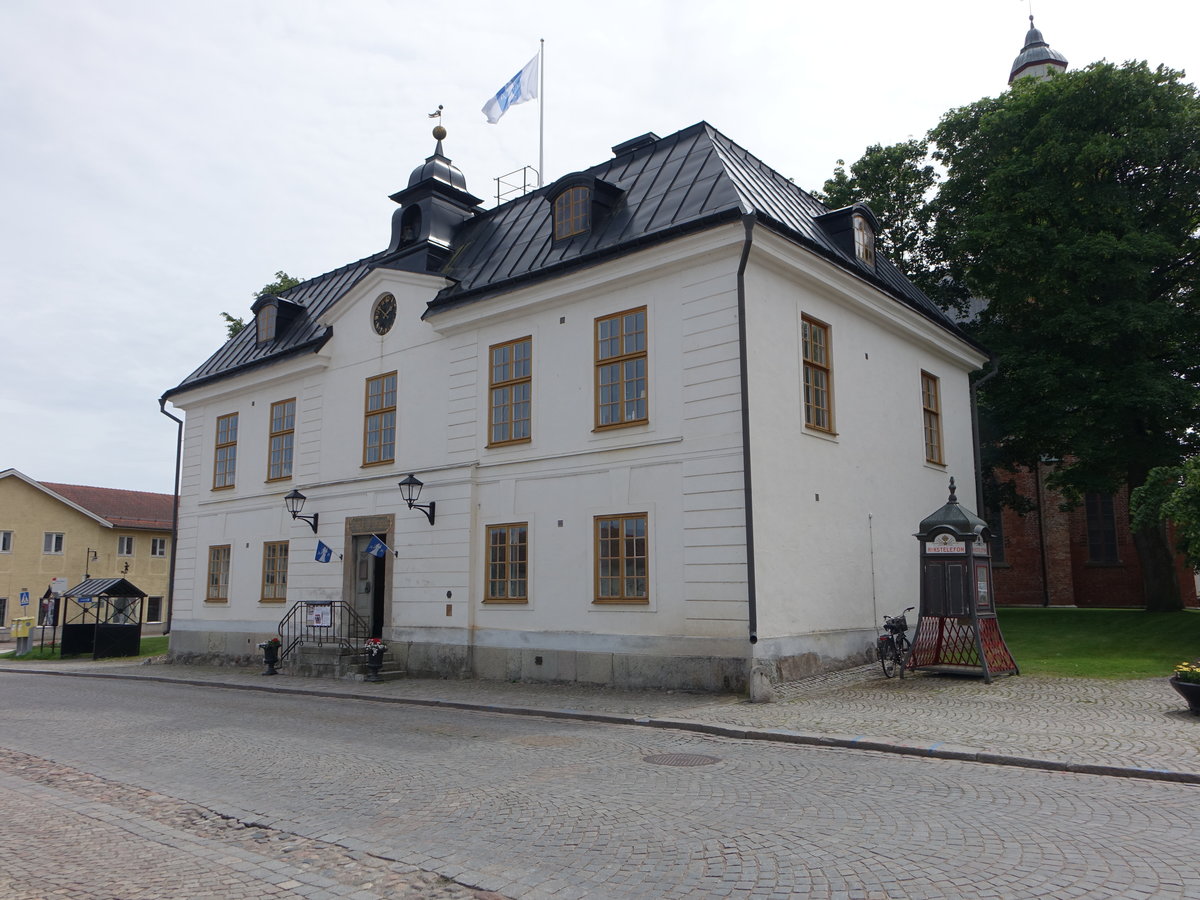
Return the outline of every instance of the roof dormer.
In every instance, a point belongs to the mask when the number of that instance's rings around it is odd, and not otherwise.
[[[300,305],[278,295],[264,294],[257,298],[251,308],[255,318],[256,343],[261,344],[273,341],[284,334],[303,309]]]
[[[608,217],[619,202],[623,192],[620,188],[587,174],[577,173],[562,177],[545,191],[545,196],[552,206],[552,236],[555,243],[590,233],[594,226]]]
[[[876,262],[876,240],[880,228],[878,220],[866,204],[856,203],[850,206],[816,217],[815,221],[822,229],[833,244],[846,255],[868,269],[874,271]]]

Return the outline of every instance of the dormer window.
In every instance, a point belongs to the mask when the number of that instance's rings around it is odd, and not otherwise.
[[[853,217],[854,246],[857,259],[867,265],[873,266],[875,261],[875,235],[874,230],[864,215],[856,213]]]
[[[559,240],[587,232],[591,226],[591,190],[586,187],[578,186],[569,188],[558,195],[554,202],[554,239]]]
[[[262,294],[250,308],[255,318],[255,342],[260,345],[276,340],[287,331],[290,325],[301,313],[302,307],[293,301],[272,294]]]
[[[276,337],[278,314],[277,306],[273,303],[267,303],[256,312],[256,342],[260,344],[272,340]]]

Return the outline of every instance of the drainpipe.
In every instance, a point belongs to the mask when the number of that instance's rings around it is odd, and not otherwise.
[[[757,627],[756,588],[750,429],[746,310],[745,273],[752,244],[755,216],[751,213],[742,215],[745,237],[737,273],[737,289],[740,379],[741,383],[741,414],[746,546],[747,556],[748,638],[752,646],[758,642]]]
[[[176,565],[181,462],[183,420],[169,412],[165,409],[166,397],[159,399],[161,413],[177,423],[177,437],[172,516],[171,543],[167,592],[167,607],[165,619],[164,635],[170,635],[173,615],[173,596]]]
[[[972,430],[975,472],[976,502],[976,514],[982,518],[984,514],[983,480],[981,450],[981,441],[977,393],[979,386],[985,383],[998,374],[999,358],[992,356],[991,361],[991,370],[970,384],[971,423]]]

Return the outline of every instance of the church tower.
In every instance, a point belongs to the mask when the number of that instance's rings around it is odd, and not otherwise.
[[[1032,13],[1029,17],[1031,27],[1027,33],[1023,49],[1013,62],[1008,82],[1010,86],[1017,78],[1032,77],[1043,79],[1049,77],[1052,70],[1060,72],[1065,71],[1068,64],[1066,58],[1060,53],[1051,49],[1044,39],[1042,34],[1033,24],[1034,18]]]

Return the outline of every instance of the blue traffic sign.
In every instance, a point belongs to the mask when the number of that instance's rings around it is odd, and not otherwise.
[[[19,602],[21,606],[28,606],[30,603],[30,595],[29,591],[20,591],[20,597]]]

